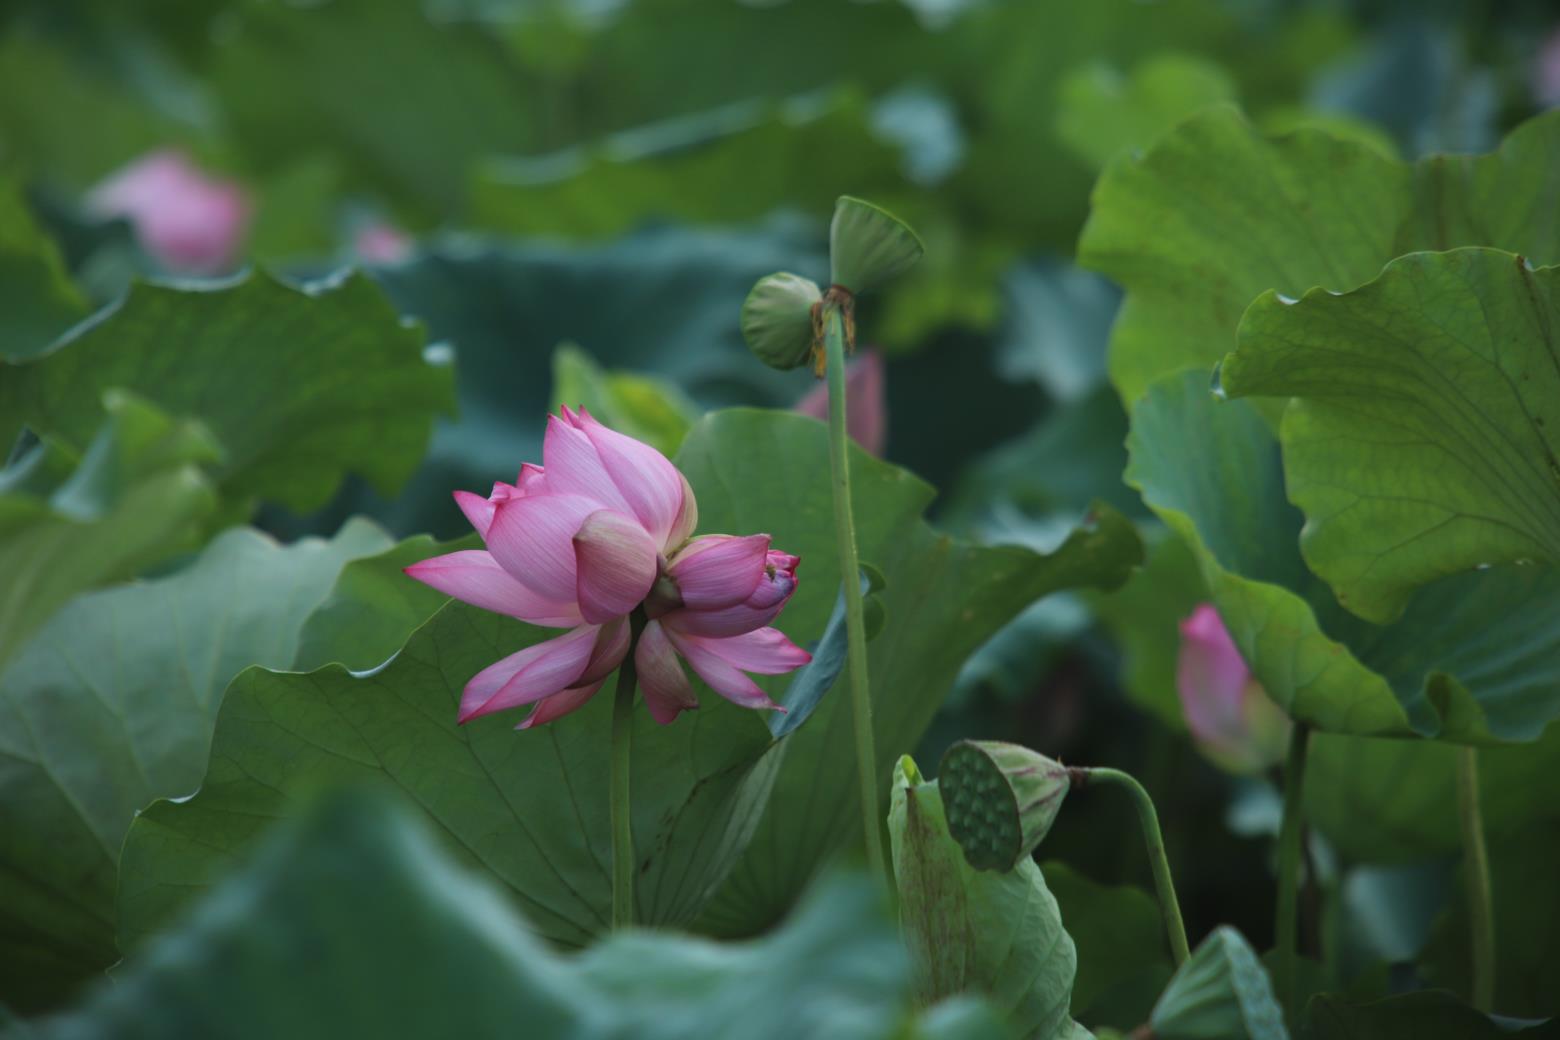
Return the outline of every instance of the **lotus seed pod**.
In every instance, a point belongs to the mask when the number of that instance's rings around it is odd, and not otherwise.
[[[1269,976],[1245,939],[1234,929],[1224,925],[1213,932],[1175,973],[1152,1011],[1150,1022],[1153,1037],[1167,1040],[1289,1040],[1282,1011],[1273,993]]]
[[[977,870],[1009,871],[1029,856],[1051,827],[1070,785],[1067,767],[1020,745],[999,742],[962,741],[952,745],[944,755],[939,770],[939,784],[945,796],[950,833],[960,845],[969,864]]]
[[[837,201],[830,232],[831,281],[855,294],[865,292],[899,275],[916,263],[924,251],[919,238],[906,224],[885,210],[859,199],[843,196]]]
[[[760,279],[749,293],[742,307],[740,323],[743,335],[752,352],[771,367],[784,370],[798,367],[807,360],[813,345],[813,306],[823,298],[819,286],[812,281],[790,273],[775,273]]]

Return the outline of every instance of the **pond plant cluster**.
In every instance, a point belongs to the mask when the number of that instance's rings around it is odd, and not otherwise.
[[[0,1038],[432,1036],[1258,1040],[1542,1037],[1560,1033],[1560,441],[1560,117],[1560,25],[1544,5],[898,2],[671,0],[20,1],[0,6],[0,837]]]

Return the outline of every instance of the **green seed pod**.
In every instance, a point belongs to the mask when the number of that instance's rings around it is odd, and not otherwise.
[[[745,340],[755,355],[774,368],[786,370],[798,367],[807,360],[813,344],[813,306],[823,298],[820,287],[812,281],[790,273],[775,273],[760,279],[749,293],[742,306],[740,324]]]
[[[1153,1036],[1159,1040],[1289,1040],[1283,1014],[1273,993],[1269,977],[1255,953],[1237,930],[1224,925],[1215,930],[1175,973],[1154,1008],[1149,1021]]]
[[[1070,785],[1068,770],[1059,763],[1020,745],[1000,742],[958,741],[947,750],[939,766],[939,783],[944,795],[950,832],[963,850],[967,862],[977,870],[1009,871],[1029,856],[1051,827]]]
[[[831,281],[858,295],[895,277],[914,265],[923,254],[924,249],[918,237],[905,223],[886,211],[865,201],[843,195],[837,202],[830,230]]]

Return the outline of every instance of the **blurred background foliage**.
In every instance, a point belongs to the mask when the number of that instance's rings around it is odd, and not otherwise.
[[[231,453],[208,487],[185,488],[208,531],[249,516],[275,535],[334,534],[348,515],[367,513],[397,537],[465,533],[447,490],[485,487],[540,451],[541,414],[557,400],[582,401],[671,452],[702,410],[736,403],[791,407],[812,380],[754,364],[736,328],[739,302],[755,278],[779,268],[823,276],[826,217],[837,194],[865,195],[905,216],[926,239],[927,262],[883,299],[863,302],[860,324],[887,359],[887,456],[941,488],[933,519],[951,532],[1051,549],[1097,500],[1133,518],[1148,545],[1147,563],[1120,592],[1055,595],[1032,607],[970,658],[917,754],[932,763],[949,741],[969,734],[1018,741],[1070,762],[1130,763],[1159,803],[1191,933],[1233,922],[1262,950],[1271,944],[1270,844],[1278,800],[1266,778],[1228,778],[1192,749],[1175,695],[1177,623],[1208,595],[1192,552],[1122,483],[1128,417],[1106,378],[1106,343],[1122,294],[1072,260],[1099,172],[1209,105],[1236,104],[1267,133],[1314,125],[1405,161],[1438,151],[1487,151],[1523,119],[1560,100],[1548,3],[1100,1],[1096,2],[611,0],[74,0],[5,0],[0,8],[0,302],[11,315],[3,355],[27,358],[139,277],[163,274],[123,221],[97,219],[82,201],[95,184],[148,151],[171,146],[247,188],[257,205],[244,257],[281,281],[246,287],[256,309],[289,305],[280,290],[357,262],[394,311],[358,277],[334,288],[344,324],[302,318],[290,350],[306,366],[366,321],[420,323],[438,379],[409,391],[364,341],[352,356],[376,378],[362,394],[409,394],[404,415],[435,416],[429,451],[417,462],[416,431],[352,427],[354,399],[319,398],[341,426],[333,478],[302,486],[267,465],[268,441],[243,457],[243,418],[215,431]],[[1464,986],[1448,747],[1328,736],[1317,738],[1308,790],[1316,828],[1304,945],[1337,990],[1367,996],[1408,988],[1404,980]],[[1099,934],[1133,947],[1152,941],[1153,915],[1136,890],[1148,881],[1129,805],[1089,792],[1047,838],[1045,871],[1079,947],[1079,995],[1092,1023],[1130,1027],[1143,1020],[1169,970],[1156,957],[1121,958]],[[1503,921],[1552,896],[1556,811],[1513,793],[1545,782],[1554,736],[1486,754],[1488,812]],[[1518,1014],[1552,1012],[1555,959],[1540,948],[1513,951],[1500,1005]],[[105,366],[138,335],[157,338],[155,290],[138,289],[100,339]],[[232,356],[235,378],[264,395],[265,345]],[[0,385],[0,430],[14,435],[34,398]],[[366,228],[405,236],[393,257],[363,247]],[[390,842],[368,826],[350,840]],[[137,572],[109,559],[104,574]]]

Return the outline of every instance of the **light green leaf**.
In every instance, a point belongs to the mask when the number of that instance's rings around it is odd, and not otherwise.
[[[1105,506],[1050,556],[1015,547],[978,547],[938,534],[921,519],[933,490],[906,472],[853,449],[850,462],[860,558],[883,572],[884,628],[868,647],[879,772],[886,778],[899,751],[914,745],[951,689],[960,667],[976,648],[1030,603],[1054,591],[1084,585],[1118,585],[1140,558],[1141,547],[1131,523]],[[770,531],[777,545],[802,557],[805,577],[783,617],[804,640],[821,634],[838,587],[824,424],[792,414],[736,410],[705,417],[686,442],[677,462],[700,493],[701,531]],[[702,925],[719,934],[751,934],[782,916],[806,883],[836,849],[860,839],[851,716],[845,697],[825,697],[813,718],[791,739],[778,780],[752,843]],[[785,687],[771,679],[771,693]]]
[[[1216,400],[1201,373],[1188,371],[1157,382],[1133,415],[1126,481],[1143,492],[1145,502],[1196,550],[1209,591],[1237,646],[1271,697],[1295,717],[1326,731],[1357,734],[1436,735],[1461,741],[1533,740],[1560,711],[1560,631],[1545,621],[1560,604],[1560,584],[1539,568],[1504,567],[1447,578],[1419,591],[1400,620],[1389,626],[1370,625],[1340,608],[1326,585],[1307,572],[1297,547],[1302,517],[1284,500],[1279,448],[1268,426],[1247,402]]]
[[[0,676],[0,870],[8,880],[0,900],[0,952],[7,998],[32,1003],[60,996],[81,977],[114,962],[113,921],[115,873],[122,841],[135,813],[155,798],[187,795],[200,783],[218,705],[229,680],[249,664],[291,667],[304,619],[326,594],[345,560],[382,549],[389,541],[374,525],[357,521],[329,542],[312,539],[286,548],[250,529],[235,529],[215,540],[190,567],[171,576],[91,593],[73,600],[33,637]]]
[[[271,835],[249,865],[189,909],[174,930],[135,955],[76,1010],[41,1022],[27,1036],[135,1035],[148,1037],[317,1038],[384,1036],[542,1036],[567,1040],[733,1036],[765,1040],[827,1035],[876,1040],[990,1037],[992,1022],[967,1001],[919,1014],[910,1006],[904,952],[869,884],[840,878],[816,889],[793,919],[760,942],[729,947],[665,932],[633,931],[618,934],[580,956],[563,956],[540,943],[500,889],[447,856],[447,844],[418,815],[387,799],[351,792],[330,797]]]
[[[1273,994],[1271,980],[1249,944],[1233,927],[1221,926],[1208,936],[1177,970],[1149,1018],[1153,1036],[1173,1040],[1290,1040],[1283,1013]]]
[[[451,374],[422,360],[422,331],[401,321],[375,285],[357,275],[309,291],[292,288],[265,274],[251,274],[235,282],[197,289],[138,283],[122,303],[56,343],[50,352],[9,372],[0,392],[0,415],[17,415],[38,433],[80,448],[100,421],[104,388],[127,388],[170,412],[202,420],[224,446],[221,483],[239,497],[260,497],[303,511],[324,504],[348,470],[360,473],[384,494],[392,494],[413,471],[425,448],[434,412],[453,408]]]
[[[80,459],[50,442],[39,443],[0,474],[0,571],[6,578],[0,597],[0,668],[30,635],[73,596],[96,585],[127,577],[195,543],[218,502],[202,467],[219,457],[220,450],[200,425],[174,421],[134,396],[115,391],[104,396],[104,418]]]
[[[1061,920],[1076,945],[1077,973],[1071,996],[1071,1011],[1094,1025],[1108,1024],[1129,1030],[1147,1019],[1155,998],[1172,974],[1173,966],[1165,948],[1164,927],[1159,908],[1150,894],[1136,887],[1107,885],[1094,881],[1059,860],[1047,860],[1039,870],[1060,908]]]
[[[1219,64],[1190,55],[1171,52],[1142,61],[1126,75],[1108,63],[1096,62],[1076,68],[1061,81],[1056,121],[1056,136],[1078,157],[1095,168],[1103,168],[1114,155],[1127,149],[1146,147],[1177,122],[1203,108],[1235,99],[1237,89],[1229,73]]]
[[[1538,262],[1560,261],[1560,174],[1551,158],[1560,144],[1560,115],[1551,112],[1519,127],[1494,156],[1434,157],[1411,167],[1371,145],[1304,128],[1287,137],[1265,138],[1234,109],[1217,109],[1186,121],[1140,158],[1122,157],[1106,170],[1095,189],[1092,213],[1079,243],[1079,262],[1108,274],[1127,290],[1127,300],[1113,332],[1109,370],[1129,410],[1158,377],[1185,367],[1208,371],[1234,344],[1237,325],[1248,303],[1268,290],[1296,297],[1315,286],[1346,292],[1372,279],[1389,259],[1417,249],[1485,245],[1521,252]]]
[[[14,362],[40,353],[56,338],[88,313],[88,302],[66,275],[57,247],[35,224],[19,185],[0,178],[0,359]]]
[[[553,354],[553,411],[563,404],[575,408],[585,407],[599,420],[613,429],[649,444],[668,456],[675,455],[688,431],[702,413],[672,382],[629,371],[604,371],[586,352],[565,343]]]
[[[793,208],[824,218],[842,191],[903,187],[899,150],[876,136],[871,128],[866,100],[852,89],[822,97],[810,96],[779,103],[751,101],[622,132],[590,147],[535,158],[487,160],[477,168],[472,191],[473,222],[477,227],[515,234],[592,238],[621,234],[651,220],[706,224],[742,224],[781,208]]]
[[[544,727],[516,732],[513,718],[491,717],[457,726],[459,692],[474,673],[501,658],[557,634],[454,602],[434,616],[387,665],[368,674],[330,665],[309,674],[248,670],[230,686],[217,721],[209,768],[198,795],[184,802],[157,802],[138,817],[124,846],[119,895],[121,945],[129,948],[169,922],[175,911],[234,863],[246,860],[270,821],[297,813],[305,790],[346,782],[372,782],[402,789],[439,825],[452,851],[505,884],[541,935],[577,947],[606,928],[611,900],[606,755],[612,700],[600,695],[577,712]],[[665,728],[637,710],[634,719],[633,807],[638,920],[672,926],[692,919],[751,834],[780,756],[759,716],[706,692],[701,710]]]
[[[917,1001],[929,1003],[966,992],[982,993],[1005,1015],[1016,1034],[1041,1040],[1067,1036],[1073,1024],[1069,1012],[1077,960],[1074,945],[1038,866],[1028,857],[1011,871],[977,871],[967,863],[963,852],[949,833],[937,781],[924,782],[914,763],[905,755],[894,771],[889,824],[902,930],[910,957],[912,983]]]
[[[1300,545],[1308,566],[1331,585],[1341,605],[1379,624],[1400,616],[1414,588],[1445,575],[1507,562],[1560,564],[1560,348],[1553,337],[1560,324],[1560,267],[1532,269],[1518,256],[1489,248],[1411,254],[1390,263],[1377,280],[1344,295],[1315,291],[1294,302],[1269,292],[1252,304],[1240,326],[1239,348],[1220,367],[1220,386],[1231,396],[1293,397],[1283,418],[1282,439],[1288,496],[1307,515]]]

